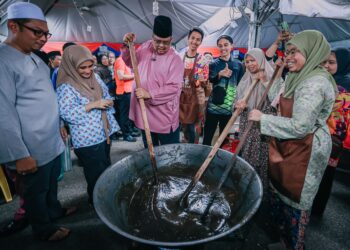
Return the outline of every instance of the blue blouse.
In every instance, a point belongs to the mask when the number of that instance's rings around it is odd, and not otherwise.
[[[69,84],[61,84],[57,89],[57,93],[59,105],[59,110],[60,116],[69,126],[72,139],[73,148],[78,148],[96,145],[106,140],[102,119],[102,111],[99,109],[93,109],[89,112],[86,111],[85,107],[90,101],[79,93],[76,89]],[[110,127],[109,135],[110,135],[121,129],[118,124],[113,115],[116,112],[112,106],[107,111],[107,116]],[[103,90],[103,99],[112,99],[108,93],[108,89],[98,76],[96,77]]]

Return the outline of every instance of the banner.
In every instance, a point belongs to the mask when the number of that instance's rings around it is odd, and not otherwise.
[[[341,19],[350,20],[350,0],[317,0],[312,1],[298,0],[280,0],[279,9],[282,14],[297,15],[302,15],[310,17],[321,17],[326,18]]]

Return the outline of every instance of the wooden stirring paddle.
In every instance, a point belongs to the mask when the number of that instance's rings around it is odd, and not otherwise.
[[[138,99],[140,105],[141,113],[143,121],[146,138],[147,143],[153,171],[155,185],[158,185],[157,168],[153,143],[152,142],[150,130],[146,112],[146,108],[145,103],[143,97],[142,99]],[[138,65],[135,50],[134,43],[130,42],[128,43],[131,59],[132,65],[134,73],[134,76],[137,88],[141,88],[141,84],[140,77],[138,70]]]
[[[225,170],[221,177],[217,186],[213,192],[212,192],[210,197],[209,202],[201,218],[203,222],[205,218],[208,213],[210,208],[214,202],[216,197],[227,178],[232,169],[235,165],[237,160],[237,156],[240,152],[243,147],[244,144],[248,137],[250,131],[254,123],[254,121],[249,121],[246,129],[242,136],[234,154],[231,161],[226,164]],[[269,91],[278,73],[279,73],[280,67],[279,65],[276,65],[276,67],[272,77],[269,82],[263,94],[263,95],[258,104],[257,109],[260,110],[264,107],[268,94]]]
[[[205,160],[197,172],[189,185],[183,194],[180,199],[180,206],[183,206],[185,201],[187,201],[188,196],[191,191],[200,179],[201,177],[204,173],[212,160],[215,156],[218,150],[223,142],[227,136],[237,118],[243,110],[237,108],[232,115],[230,119],[222,132],[213,147]],[[246,91],[245,96],[244,94],[243,100],[245,101],[249,100],[250,97],[255,87],[259,81],[257,80],[256,79]]]

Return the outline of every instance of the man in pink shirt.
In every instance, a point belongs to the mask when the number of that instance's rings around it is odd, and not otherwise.
[[[137,88],[134,82],[131,98],[129,117],[135,124],[139,128],[144,130],[144,127],[139,104],[137,100],[143,98],[145,101],[147,114],[153,143],[155,146],[173,143],[179,143],[179,101],[182,85],[184,68],[182,60],[175,50],[171,47],[172,35],[172,23],[170,18],[165,16],[156,16],[154,23],[152,40],[147,41],[140,46],[136,52],[141,83],[141,88]],[[123,61],[132,68],[129,50],[126,45],[121,48]],[[125,45],[130,41],[135,43],[136,37],[134,33],[127,33],[123,38]],[[142,132],[145,147],[147,147],[144,131]]]

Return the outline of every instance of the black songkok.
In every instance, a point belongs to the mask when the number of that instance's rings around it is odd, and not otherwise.
[[[162,16],[160,15],[156,17],[155,17],[153,29],[153,33],[157,36],[162,38],[166,38],[172,36],[172,22],[170,18],[166,16]]]

